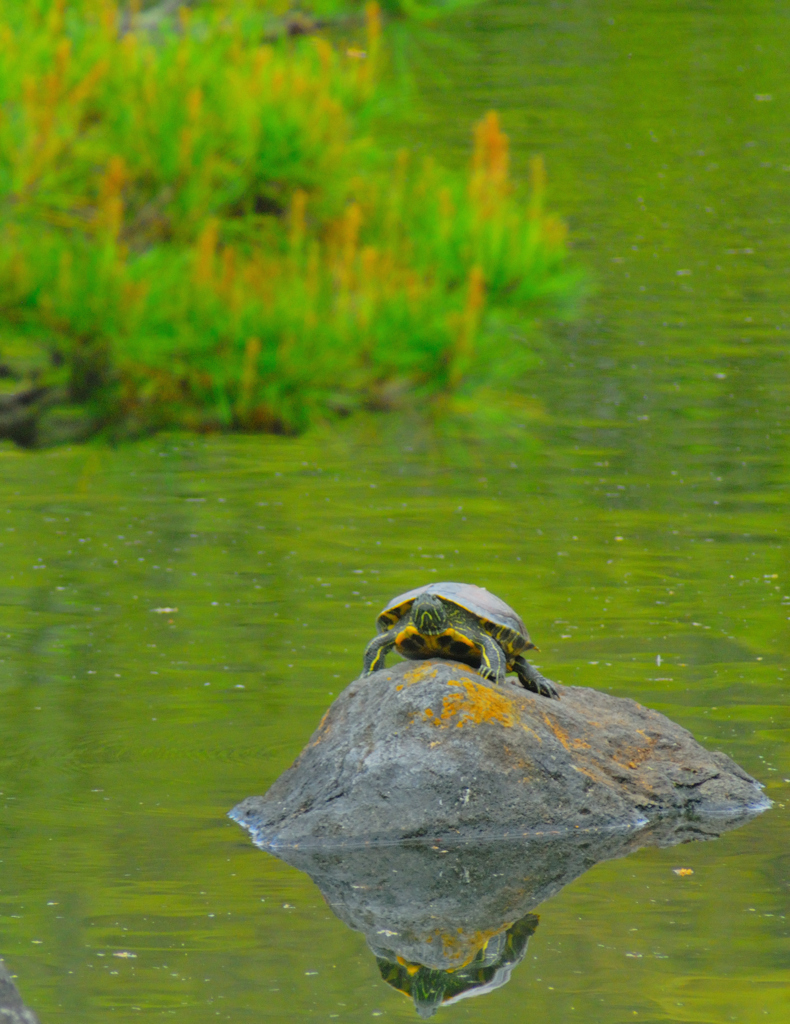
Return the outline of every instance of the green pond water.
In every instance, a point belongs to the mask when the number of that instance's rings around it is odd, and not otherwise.
[[[601,862],[540,907],[525,954],[506,986],[440,1009],[437,1020],[713,1024],[790,1020],[788,666],[790,481],[788,327],[790,321],[788,11],[766,0],[590,2],[495,3],[453,17],[441,43],[409,40],[423,112],[397,131],[416,148],[429,143],[458,165],[467,159],[470,123],[489,107],[501,110],[519,175],[535,151],[547,157],[554,206],[568,218],[578,258],[592,269],[598,287],[578,321],[552,328],[532,390],[534,417],[503,443],[440,438],[395,417],[376,417],[308,439],[160,437],[114,450],[91,446],[32,453],[0,449],[0,950],[43,1024],[91,1024],[163,1019],[192,1024],[218,1021],[417,1019],[413,1003],[385,983],[363,936],[340,923],[308,877],[256,848],[225,812],[246,795],[263,792],[302,749],[332,698],[355,676],[378,609],[390,596],[424,582],[455,578],[487,586],[521,611],[541,651],[536,661],[549,677],[634,698],[682,723],[707,747],[725,751],[762,782],[775,806],[750,824],[719,839]]]

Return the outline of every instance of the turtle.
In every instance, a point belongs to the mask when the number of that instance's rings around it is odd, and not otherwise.
[[[471,584],[444,582],[419,587],[392,599],[377,617],[377,635],[368,644],[364,654],[363,677],[384,668],[386,656],[393,648],[405,658],[416,660],[438,657],[463,662],[473,667],[484,677],[498,684],[503,683],[507,671],[515,671],[523,687],[547,698],[560,698],[555,686],[524,658],[521,652],[535,647],[520,616],[502,600],[485,589]]]

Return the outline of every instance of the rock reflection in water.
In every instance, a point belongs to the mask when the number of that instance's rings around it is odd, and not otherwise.
[[[39,1024],[38,1017],[24,1005],[10,973],[0,958],[0,1024]]]
[[[409,843],[356,847],[269,848],[276,856],[310,875],[337,916],[352,928],[363,933],[386,982],[413,999],[420,1016],[431,1016],[437,1008],[465,997],[487,993],[507,983],[539,921],[533,910],[600,861],[625,856],[644,846],[670,846],[683,842],[712,839],[747,822],[753,815],[741,814],[726,818],[705,819],[673,818],[642,829],[537,835],[528,840],[475,843]]]

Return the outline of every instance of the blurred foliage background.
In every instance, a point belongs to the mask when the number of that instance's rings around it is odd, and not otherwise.
[[[510,183],[508,139],[491,111],[475,126],[473,159],[467,173],[442,169],[428,151],[419,159],[376,143],[367,128],[383,90],[381,69],[386,60],[380,8],[318,4],[299,10],[252,0],[122,9],[104,0],[40,0],[24,5],[0,2],[0,362],[6,385],[0,408],[0,432],[25,445],[82,438],[100,429],[116,437],[163,427],[261,430],[286,434],[361,407],[388,408],[410,400],[447,406],[449,396],[511,387],[535,359],[521,326],[541,311],[565,310],[579,291],[579,276],[566,267],[564,225],[544,209],[544,169],[536,157],[526,196]],[[314,30],[342,18],[350,19],[358,43],[337,45]],[[392,14],[413,13],[409,3]]]

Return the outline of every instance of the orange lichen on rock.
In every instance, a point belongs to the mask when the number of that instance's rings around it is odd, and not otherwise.
[[[604,778],[600,772],[596,773],[589,768],[587,768],[577,765],[573,765],[573,770],[585,775],[595,782],[602,782]]]
[[[502,749],[502,764],[510,772],[516,771],[522,775],[522,782],[527,784],[535,777],[535,765],[533,761],[521,755],[518,751],[518,743],[514,748],[503,742]]]
[[[578,737],[571,738],[568,733],[564,730],[548,715],[544,713],[543,718],[546,725],[560,742],[567,751],[573,749],[577,750],[590,748],[590,744]]]
[[[543,743],[543,738],[533,729],[527,725],[522,722],[522,727],[524,731],[530,735],[539,743]]]
[[[448,686],[461,688],[464,692],[450,694],[444,697],[441,714],[437,716],[431,708],[425,710],[424,719],[440,727],[447,727],[452,720],[457,718],[456,725],[460,729],[466,724],[477,725],[483,722],[492,722],[510,728],[517,723],[517,714],[510,699],[496,692],[486,685],[469,680],[450,680]]]
[[[410,667],[405,671],[404,676],[407,685],[411,686],[426,679],[435,678],[437,674],[437,668],[430,663],[417,663],[414,667]]]
[[[634,770],[638,768],[647,760],[651,757],[656,743],[656,739],[652,737],[648,737],[643,730],[636,730],[636,733],[642,737],[644,741],[644,746],[630,745],[625,746],[615,754],[613,754],[613,760],[622,766]]]
[[[318,727],[315,732],[312,740],[307,746],[312,747],[319,743],[328,735],[331,730],[331,726],[327,723],[331,709],[329,707],[322,717]]]

